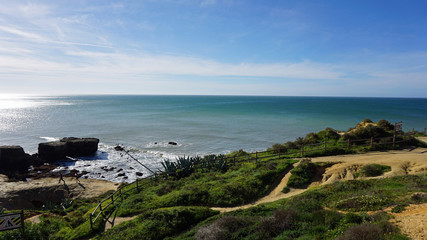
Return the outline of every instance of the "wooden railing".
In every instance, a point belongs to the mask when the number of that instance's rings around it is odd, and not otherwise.
[[[371,147],[390,144],[394,148],[396,144],[407,141],[413,138],[416,132],[412,131],[411,133],[396,135],[391,137],[375,138],[352,140],[348,139],[347,141],[326,141],[321,143],[311,144],[302,144],[298,149],[294,149],[284,153],[282,152],[276,152],[273,150],[262,151],[249,154],[242,156],[237,156],[223,157],[227,165],[234,165],[237,163],[254,161],[256,162],[260,161],[280,159],[285,158],[306,157],[308,153],[322,151],[326,152],[327,150],[340,148],[349,150],[353,147],[358,147],[367,146]],[[167,176],[166,172],[158,172],[154,174],[137,180],[125,186],[120,187],[113,193],[98,203],[96,207],[90,215],[90,225],[93,230],[93,224],[98,220],[100,216],[106,221],[108,216],[104,216],[104,211],[116,202],[122,195],[135,189],[140,191],[146,186],[154,182],[159,178]],[[194,166],[196,168],[203,168],[203,161]]]

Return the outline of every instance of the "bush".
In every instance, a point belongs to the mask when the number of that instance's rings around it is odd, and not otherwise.
[[[382,119],[383,120],[379,120],[377,123],[377,126],[384,129],[384,130],[389,131],[395,130],[394,129],[394,125],[389,122],[389,121]]]
[[[303,159],[299,165],[291,171],[292,174],[287,184],[288,187],[301,188],[303,188],[310,184],[316,172],[316,164],[312,163],[310,159]]]
[[[388,171],[391,171],[391,167],[389,166],[377,164],[370,164],[363,166],[359,172],[359,175],[367,177],[374,177],[379,176]]]
[[[326,128],[326,129],[321,131],[317,133],[317,135],[322,141],[329,140],[338,140],[340,138],[340,134],[337,133],[337,131],[331,128]]]
[[[346,231],[344,233],[341,237],[338,238],[338,240],[378,240],[385,239],[382,231],[380,227],[376,225],[371,224],[367,223],[369,224],[363,224],[351,227]]]
[[[284,153],[288,150],[287,149],[284,145],[280,144],[275,144],[272,146],[273,147],[267,150],[272,151],[275,153]]]
[[[298,148],[297,144],[296,144],[293,142],[291,141],[289,141],[285,143],[284,146],[288,149],[296,149]]]
[[[174,207],[170,208],[166,208],[149,211],[142,214],[135,219],[116,226],[108,231],[103,233],[98,239],[141,239],[142,237],[145,239],[164,239],[165,237],[172,236],[177,233],[181,232],[211,216],[218,214],[218,212],[205,207]]]
[[[231,216],[226,216],[219,219],[213,223],[207,226],[201,227],[195,235],[195,239],[206,240],[211,240],[234,239],[239,239],[235,237],[242,233],[240,232],[248,226],[255,224],[255,219],[251,217]]]
[[[291,209],[284,210],[276,209],[271,217],[266,217],[261,220],[256,229],[260,236],[264,239],[274,237],[278,235],[284,231],[291,228],[292,225],[296,222],[298,218],[298,214],[295,210]]]
[[[408,206],[408,204],[406,203],[401,203],[392,208],[391,212],[395,213],[399,213],[404,211],[406,206]]]
[[[335,207],[338,209],[343,210],[348,210],[353,211],[351,210],[360,211],[371,211],[378,210],[385,206],[389,205],[391,202],[389,198],[381,196],[361,195],[363,196],[358,196],[352,197],[345,199],[343,199],[335,203]]]
[[[280,192],[286,193],[290,192],[290,188],[286,186],[282,189],[282,191]]]
[[[309,135],[308,133],[304,139],[304,143],[307,144],[314,144],[319,142],[319,138],[317,134],[315,133],[309,133]]]

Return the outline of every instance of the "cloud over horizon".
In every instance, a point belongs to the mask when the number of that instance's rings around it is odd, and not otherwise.
[[[372,96],[423,97],[427,86],[425,79],[427,75],[427,49],[415,46],[405,49],[400,45],[411,43],[408,39],[400,43],[383,41],[391,47],[399,43],[395,51],[384,50],[374,45],[358,46],[357,39],[342,43],[341,36],[326,37],[326,32],[340,27],[321,25],[328,23],[329,19],[320,13],[310,16],[314,3],[306,4],[294,3],[287,6],[273,6],[250,2],[238,1],[227,3],[220,1],[186,1],[182,3],[141,1],[141,3],[75,3],[42,1],[38,3],[22,1],[0,2],[0,81],[2,85],[1,93],[77,94],[81,93],[178,94],[295,95],[340,96],[344,95],[359,96]],[[359,33],[361,40],[371,33]],[[407,32],[402,32],[402,38],[409,38]],[[328,29],[320,33],[315,27]],[[369,23],[350,23],[362,26]],[[279,24],[278,20],[288,22]]]

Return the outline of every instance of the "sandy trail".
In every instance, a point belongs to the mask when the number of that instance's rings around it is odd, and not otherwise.
[[[427,239],[427,203],[422,204],[413,204],[409,206],[405,207],[404,211],[400,213],[391,213],[395,218],[391,221],[395,224],[406,234],[413,240],[423,240]]]
[[[427,172],[427,148],[417,148],[415,149],[411,149],[391,151],[381,152],[372,152],[361,154],[332,156],[312,158],[312,162],[336,162],[336,164],[326,170],[321,181],[313,183],[305,189],[291,189],[291,191],[285,194],[281,192],[283,188],[287,183],[291,174],[290,172],[285,175],[278,186],[269,194],[253,203],[235,207],[217,207],[211,208],[223,212],[228,212],[253,207],[263,203],[273,202],[285,198],[297,195],[306,191],[314,186],[328,184],[338,181],[355,179],[354,174],[364,165],[373,163],[387,165],[391,167],[391,171],[387,172],[383,175],[375,178],[379,178],[397,176],[406,174],[402,167],[401,168],[402,163],[407,162],[409,167],[408,174],[418,174]],[[427,141],[427,136],[421,140]],[[360,177],[359,179],[364,179]]]

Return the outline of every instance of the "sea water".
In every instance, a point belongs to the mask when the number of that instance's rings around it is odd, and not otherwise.
[[[346,130],[366,118],[376,121],[386,119],[393,123],[402,121],[404,130],[416,129],[422,131],[427,127],[427,99],[320,97],[274,97],[252,96],[133,96],[113,95],[91,96],[58,96],[54,97],[0,96],[0,145],[20,145],[29,153],[37,153],[38,143],[57,140],[63,137],[95,137],[100,139],[99,150],[95,157],[83,158],[74,162],[67,162],[59,169],[76,169],[90,172],[86,177],[118,181],[131,181],[136,179],[136,172],[150,173],[135,161],[114,150],[115,145],[120,144],[142,163],[155,170],[162,169],[160,162],[175,159],[179,156],[189,156],[227,153],[241,149],[251,152],[264,150],[276,143],[283,143],[329,127],[340,130]],[[128,178],[118,177],[116,171],[105,172],[104,167],[117,169],[121,168]],[[177,145],[167,144],[175,141]]]

